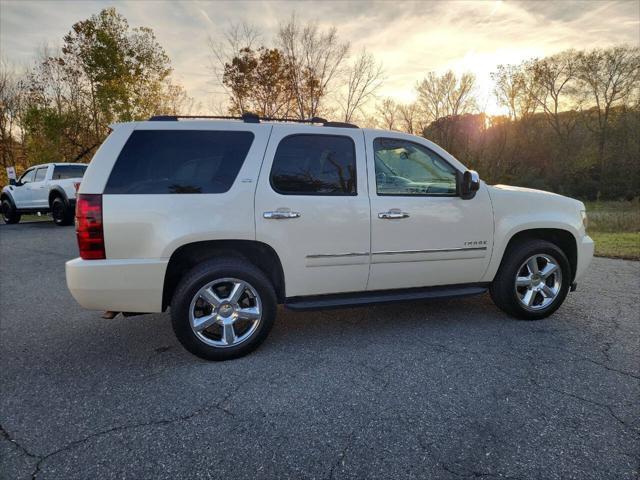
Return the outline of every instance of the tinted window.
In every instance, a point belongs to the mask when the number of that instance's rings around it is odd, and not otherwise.
[[[456,194],[456,170],[437,154],[425,147],[416,143],[399,139],[379,138],[374,141],[374,147],[377,194],[382,195],[446,195],[450,196]]]
[[[274,159],[271,174],[271,183],[275,191],[284,194],[317,195],[356,195],[356,170],[355,147],[353,140],[349,137],[326,135],[310,135],[302,134],[289,136],[280,141]]]
[[[59,180],[77,178],[82,178],[84,174],[87,167],[84,165],[58,165],[54,167],[53,178],[55,180]]]
[[[223,193],[230,189],[248,153],[254,137],[251,132],[225,131],[170,130],[139,130],[132,133],[120,154],[110,176],[105,190],[106,194],[156,194],[179,193]]]
[[[36,171],[34,182],[39,182],[44,180],[46,176],[47,170],[49,168],[45,167],[43,168],[38,168]]]
[[[35,169],[31,170],[29,170],[23,174],[21,178],[20,177],[20,182],[23,184],[33,182],[33,181],[35,174]]]

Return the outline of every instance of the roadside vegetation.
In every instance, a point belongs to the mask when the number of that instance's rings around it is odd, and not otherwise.
[[[586,204],[589,220],[588,233],[594,240],[596,244],[596,255],[608,257],[640,260],[640,198],[633,201],[610,202],[590,202]]]

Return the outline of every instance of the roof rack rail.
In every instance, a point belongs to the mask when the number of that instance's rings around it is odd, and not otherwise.
[[[328,127],[349,128],[359,128],[357,125],[344,122],[333,122],[320,117],[313,117],[309,119],[280,118],[270,117],[261,117],[256,114],[250,112],[246,112],[240,116],[220,116],[198,115],[159,115],[150,117],[148,121],[177,121],[180,119],[208,119],[231,120],[241,120],[247,123],[260,123],[261,121],[280,122],[304,123],[317,124],[321,124]]]

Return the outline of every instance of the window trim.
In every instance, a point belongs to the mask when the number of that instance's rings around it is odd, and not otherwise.
[[[346,135],[315,133],[297,133],[293,134],[287,135],[280,139],[273,155],[269,176],[269,183],[272,190],[279,195],[288,196],[316,196],[339,197],[353,197],[358,196],[358,168],[356,144],[352,136]],[[352,193],[347,193],[335,192],[331,193],[315,192],[283,192],[276,188],[273,182],[273,171],[275,162],[279,148],[283,141],[292,137],[297,137],[300,136],[305,136],[344,138],[350,140],[353,150],[353,155],[355,168],[354,185],[355,191]]]
[[[373,177],[376,196],[383,197],[418,197],[447,198],[460,197],[459,186],[459,177],[461,173],[457,168],[439,154],[427,146],[420,143],[402,138],[387,137],[383,136],[373,137],[372,144],[373,156]],[[387,140],[401,141],[421,147],[434,154],[446,164],[453,169],[456,180],[456,193],[440,194],[410,194],[380,193],[378,191],[378,187],[376,178],[375,159],[376,152],[375,143],[378,139]]]

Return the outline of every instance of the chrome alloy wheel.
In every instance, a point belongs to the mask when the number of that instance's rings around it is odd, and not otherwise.
[[[515,281],[515,286],[516,294],[522,306],[528,310],[535,311],[544,309],[551,305],[557,297],[562,287],[562,272],[558,261],[551,256],[546,254],[537,254],[532,256],[523,263],[519,269]]]
[[[260,298],[256,290],[247,282],[233,278],[222,278],[208,283],[199,290],[191,301],[189,312],[189,319],[192,330],[199,339],[208,345],[225,348],[235,346],[249,339],[259,326],[262,319],[262,306]]]

